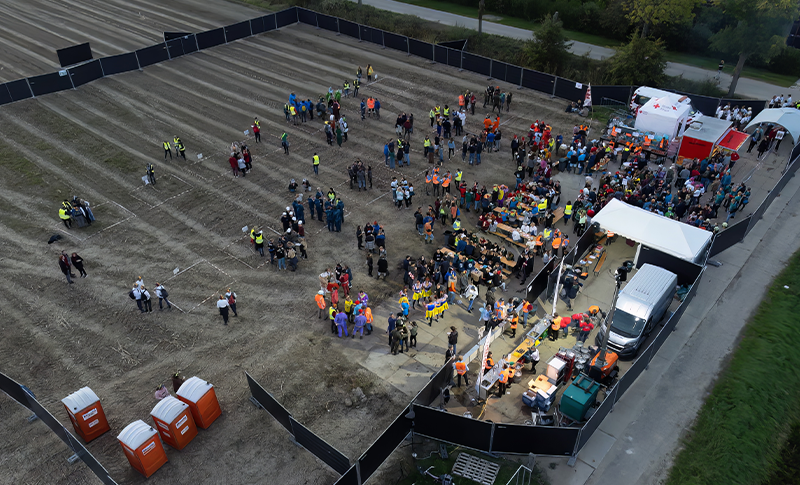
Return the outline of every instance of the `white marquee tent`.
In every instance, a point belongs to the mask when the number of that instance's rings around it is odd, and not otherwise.
[[[635,122],[635,129],[642,132],[653,132],[658,135],[667,135],[671,139],[682,134],[682,130],[681,126],[685,124],[691,112],[691,104],[672,97],[651,98],[646,104],[638,109]]]
[[[702,264],[705,253],[711,241],[712,233],[681,222],[664,217],[620,201],[613,198],[591,221],[606,230],[636,241],[646,246],[687,261]]]
[[[762,110],[746,127],[745,131],[752,133],[759,124],[773,124],[783,126],[794,140],[795,144],[800,140],[800,110],[793,108],[775,108]]]

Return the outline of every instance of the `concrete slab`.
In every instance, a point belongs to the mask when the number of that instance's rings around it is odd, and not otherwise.
[[[559,485],[581,485],[585,483],[593,473],[595,469],[580,459],[576,461],[575,465],[571,467],[567,465],[568,458],[562,458],[548,457],[540,460],[539,463],[542,469],[544,469],[551,483]]]
[[[598,430],[592,436],[580,452],[579,457],[581,461],[588,464],[594,468],[599,464],[616,441],[616,438],[602,431]]]

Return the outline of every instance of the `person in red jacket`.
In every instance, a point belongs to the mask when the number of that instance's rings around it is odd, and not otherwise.
[[[229,163],[232,169],[234,177],[238,177],[239,171],[238,165],[238,161],[234,154],[232,153],[229,159]]]

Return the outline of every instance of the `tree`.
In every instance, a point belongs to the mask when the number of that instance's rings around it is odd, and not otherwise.
[[[636,31],[628,44],[618,48],[616,53],[609,59],[608,82],[611,84],[657,86],[663,80],[666,64],[664,46],[661,40],[651,40],[640,36]]]
[[[716,0],[715,4],[738,22],[734,25],[729,25],[712,36],[710,47],[721,52],[739,56],[727,96],[733,97],[742,70],[748,58],[756,56],[769,60],[780,52],[790,25],[797,16],[800,9],[796,1],[782,0]]]
[[[555,74],[557,74],[560,68],[570,55],[569,50],[572,44],[568,40],[563,31],[563,24],[555,17],[547,17],[542,21],[541,26],[533,35],[533,40],[528,43],[525,49],[528,64],[534,69]]]
[[[693,10],[699,2],[698,0],[631,0],[625,7],[629,21],[635,26],[641,27],[641,37],[647,37],[650,27],[656,25],[668,25],[685,22],[691,20],[694,16]]]

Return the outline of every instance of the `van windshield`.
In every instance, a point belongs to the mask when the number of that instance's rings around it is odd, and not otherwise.
[[[637,95],[634,100],[634,103],[638,104],[639,106],[643,106],[652,98],[640,95]]]
[[[620,335],[631,338],[640,336],[647,320],[639,318],[620,310],[615,310],[611,327],[614,332]]]

